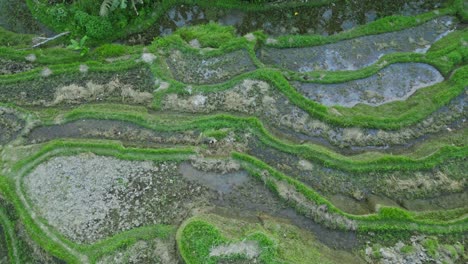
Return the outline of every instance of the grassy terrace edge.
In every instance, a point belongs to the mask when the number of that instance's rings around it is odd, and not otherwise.
[[[456,67],[462,63],[468,61],[468,47],[464,47],[461,43],[468,40],[468,29],[452,33],[435,43],[426,55],[411,53],[398,53],[387,55],[371,66],[355,71],[327,72],[322,80],[313,82],[333,83],[342,82],[370,76],[390,64],[400,62],[423,62],[433,65],[446,75],[451,72],[449,79],[442,83],[419,90],[408,99],[402,102],[393,102],[375,107],[361,104],[351,108],[336,107],[326,107],[314,101],[307,99],[292,86],[280,70],[265,68],[255,55],[255,47],[259,43],[252,43],[243,38],[235,37],[232,28],[226,27],[218,28],[220,38],[210,38],[219,49],[207,52],[204,56],[215,56],[239,49],[246,49],[249,53],[251,58],[259,69],[235,77],[224,83],[212,85],[195,85],[194,90],[200,92],[216,91],[228,89],[244,78],[256,78],[267,81],[280,91],[294,104],[315,117],[334,125],[348,127],[352,126],[369,128],[396,129],[415,124],[463,92],[468,81],[468,66]],[[153,52],[172,49],[176,46],[184,52],[195,53],[200,52],[188,46],[187,42],[182,39],[181,35],[197,36],[206,39],[206,31],[201,26],[188,29],[182,29],[168,37],[158,39],[148,48]],[[93,60],[85,62],[92,72],[116,72],[140,66],[143,62],[138,62],[135,54],[142,51],[142,47],[132,47],[130,53],[134,56],[128,60],[111,64]],[[158,110],[165,94],[172,92],[184,93],[184,84],[174,80],[169,72],[163,69],[165,62],[160,57],[157,64],[151,66],[153,73],[156,77],[164,79],[172,84],[170,89],[156,93],[153,107]],[[55,59],[59,64],[49,66],[54,74],[62,74],[78,72],[80,62],[61,64],[75,58],[68,50],[67,55]],[[0,76],[0,84],[7,84],[40,78],[41,67],[27,72],[10,75]],[[420,22],[444,14],[450,14],[456,12],[451,8],[446,8],[444,12],[437,14],[433,12],[422,14],[421,18],[395,17],[392,21],[411,19]],[[384,20],[380,20],[358,28],[360,32],[372,33],[374,28],[380,28],[374,25],[389,24]],[[0,53],[17,59],[22,58],[28,53],[21,50],[17,56],[11,48],[1,48]],[[298,80],[302,77],[296,73],[286,72],[286,76]],[[260,32],[254,33],[260,42],[267,37]],[[315,79],[325,72],[313,72],[309,74]],[[337,41],[351,33],[345,32],[336,36],[344,35],[336,40],[330,37],[330,41]],[[45,56],[41,56],[43,62],[52,62]],[[388,115],[391,111],[392,116]]]
[[[182,131],[190,129],[207,130],[226,128],[231,128],[241,130],[250,129],[251,132],[256,135],[263,144],[286,153],[294,154],[300,157],[317,162],[329,167],[336,168],[346,171],[360,172],[377,171],[406,170],[415,170],[432,168],[448,159],[459,159],[465,157],[468,153],[468,148],[465,146],[456,146],[444,145],[435,149],[431,149],[413,157],[378,153],[374,153],[370,156],[357,155],[355,156],[346,156],[335,152],[325,147],[309,144],[293,144],[285,142],[275,137],[269,132],[258,118],[254,117],[240,117],[223,114],[199,117],[190,121],[183,121],[178,124],[154,116],[150,114],[137,112],[132,110],[123,112],[116,112],[112,105],[99,105],[79,108],[70,111],[64,114],[62,123],[66,123],[82,119],[98,119],[123,121],[136,124],[144,128],[159,131]]]
[[[14,164],[10,177],[0,177],[0,190],[13,204],[20,218],[24,223],[28,232],[35,241],[49,252],[62,259],[74,263],[79,262],[76,256],[64,249],[63,244],[88,256],[90,261],[94,261],[118,248],[127,246],[135,242],[139,239],[148,239],[155,236],[164,236],[172,227],[158,226],[137,228],[124,233],[120,233],[96,243],[87,245],[77,244],[68,240],[55,231],[51,231],[59,241],[49,238],[30,215],[18,195],[18,191],[24,193],[21,186],[21,179],[18,190],[18,183],[14,183],[11,176],[22,178],[39,164],[55,156],[73,155],[84,152],[92,152],[98,155],[114,156],[121,159],[138,160],[185,160],[190,155],[194,154],[193,150],[184,148],[178,149],[148,149],[126,148],[119,144],[112,141],[83,140],[79,141],[61,140],[56,140],[45,144],[37,153]],[[319,205],[326,205],[329,211],[357,222],[358,226],[357,231],[403,231],[420,232],[434,234],[445,234],[467,232],[468,224],[465,211],[464,217],[459,217],[459,210],[452,210],[444,211],[445,216],[440,221],[432,214],[426,220],[425,214],[411,212],[395,208],[383,208],[376,214],[362,216],[345,213],[334,206],[327,200],[305,185],[275,170],[256,158],[243,153],[233,153],[233,158],[240,161],[243,168],[250,172],[254,176],[259,177],[259,171],[268,171],[276,180],[283,181],[292,186],[311,201]],[[266,185],[274,191],[277,189],[272,181],[268,181]],[[446,216],[452,212],[457,218],[447,221]],[[343,228],[339,226],[335,228]]]

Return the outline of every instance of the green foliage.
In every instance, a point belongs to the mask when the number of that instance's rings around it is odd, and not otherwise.
[[[100,58],[115,57],[121,56],[126,54],[127,52],[127,47],[122,45],[114,44],[105,44],[101,46],[100,46],[93,50],[93,54]]]
[[[56,4],[58,5],[54,5],[48,8],[46,12],[50,16],[56,21],[59,23],[64,23],[68,20],[69,12],[65,6],[64,4]]]
[[[391,207],[382,207],[378,210],[378,214],[382,219],[386,219],[388,220],[392,219],[393,220],[409,220],[413,219],[409,212],[407,211],[405,211],[399,208]]]
[[[410,245],[406,245],[404,246],[400,249],[401,253],[405,254],[409,254],[413,252],[414,251],[414,247]]]
[[[89,15],[88,13],[77,11],[75,14],[74,19],[81,31],[91,38],[96,39],[106,39],[110,37],[113,33],[113,27],[111,23],[107,18],[103,18],[98,16]]]
[[[209,257],[210,249],[215,246],[219,245],[226,242],[226,240],[222,238],[220,233],[218,229],[211,225],[203,221],[197,220],[196,221],[192,221],[183,228],[182,231],[181,238],[178,240],[181,254],[183,258],[187,264],[193,264],[204,263],[208,264],[212,263],[214,264],[218,262],[214,259]]]
[[[108,14],[114,10],[119,7],[123,9],[127,8],[129,0],[103,0],[103,1],[100,8],[100,12],[99,12],[101,16],[107,16]],[[135,0],[130,0],[130,4],[136,11],[135,4]],[[143,4],[143,0],[136,0],[137,3]]]
[[[85,56],[89,51],[89,47],[86,46],[86,42],[88,38],[89,37],[85,36],[81,38],[79,42],[73,39],[69,40],[71,41],[71,43],[67,48],[72,50],[79,51],[80,52],[80,56]]]
[[[210,257],[209,254],[212,248],[220,245],[224,245],[232,243],[236,243],[236,241],[231,241],[225,238],[215,226],[203,220],[192,219],[180,227],[178,232],[177,241],[181,255],[185,263],[190,264],[197,264],[201,263],[208,264],[212,264],[219,263],[219,260],[225,259],[234,260],[241,260],[246,258],[242,255],[235,255],[223,257]],[[253,232],[242,239],[244,240],[257,241],[261,251],[259,258],[260,263],[270,264],[279,263],[276,259],[277,255],[277,246],[268,236],[261,232]]]
[[[439,243],[437,239],[438,238],[429,238],[425,240],[424,240],[422,244],[427,251],[428,253],[431,257],[435,257],[438,255]]]
[[[454,4],[453,4],[457,11],[457,15],[459,16],[462,21],[466,23],[468,20],[468,2],[465,0],[453,0]]]
[[[203,132],[203,136],[208,137],[212,137],[218,140],[220,140],[224,138],[228,135],[229,131],[228,129],[221,129],[217,130],[213,129],[208,129]]]

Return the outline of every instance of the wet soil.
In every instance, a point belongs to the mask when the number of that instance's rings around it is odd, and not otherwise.
[[[169,56],[166,60],[167,64],[169,65],[175,79],[185,83],[196,84],[206,84],[217,83],[229,80],[233,77],[243,73],[255,70],[255,66],[251,60],[247,51],[245,50],[240,50],[215,57],[205,57],[200,55],[190,54],[186,54],[179,51],[175,50]]]
[[[9,259],[7,246],[5,237],[3,227],[4,226],[0,225],[0,263],[9,263]]]
[[[78,66],[75,73],[57,75],[43,76],[38,75],[37,79],[10,84],[0,85],[0,102],[11,102],[19,105],[40,106],[46,106],[58,104],[69,103],[74,104],[86,102],[103,102],[103,101],[135,104],[137,98],[130,98],[124,94],[123,89],[131,90],[135,93],[152,93],[154,89],[154,79],[149,69],[145,68],[138,68],[116,73],[104,73],[80,72]]]
[[[24,185],[28,196],[38,213],[51,224],[71,240],[81,243],[90,243],[136,227],[154,224],[166,224],[177,225],[189,216],[192,209],[204,206],[210,194],[203,186],[186,181],[177,171],[177,162],[164,162],[156,163],[141,161],[127,161],[109,157],[97,156],[90,154],[82,154],[77,156],[67,157],[56,157],[40,165],[24,178]]]
[[[417,211],[440,210],[444,210],[467,207],[468,203],[468,190],[463,191],[465,192],[443,195],[445,196],[436,197],[428,199],[402,200],[402,206],[408,210]]]
[[[287,219],[301,228],[307,229],[314,233],[321,242],[331,247],[350,250],[356,247],[358,243],[354,232],[346,232],[329,229],[298,213],[276,195],[269,190],[265,185],[258,180],[251,177],[247,177],[247,172],[241,171],[224,174],[208,172],[204,172],[189,167],[188,163],[182,163],[179,169],[187,179],[193,178],[193,181],[200,183],[213,190],[218,194],[215,199],[211,200],[210,204],[216,206],[211,212],[230,217],[248,219],[255,221],[259,221],[259,215],[263,213],[276,217]]]
[[[192,25],[205,24],[212,21],[228,26],[234,26],[240,35],[255,31],[261,30],[270,35],[299,34],[308,34],[331,35],[364,24],[368,23],[389,15],[416,15],[440,7],[445,1],[441,0],[421,1],[405,1],[401,0],[386,2],[368,0],[360,1],[349,1],[341,0],[334,3],[317,7],[311,7],[300,3],[294,4],[289,7],[278,8],[273,5],[267,11],[245,11],[233,9],[206,8],[195,5],[177,5],[170,9],[163,17],[147,30],[131,36],[125,41],[130,44],[148,44],[157,36],[169,35],[179,28]]]
[[[403,172],[381,173],[372,173],[355,175],[347,172],[326,168],[315,162],[302,160],[296,156],[279,151],[264,145],[255,138],[245,142],[248,153],[261,159],[288,175],[293,176],[329,197],[339,193],[351,199],[350,204],[355,204],[359,207],[364,207],[368,210],[374,210],[364,202],[352,201],[355,192],[361,192],[365,195],[376,193],[382,193],[401,200],[444,195],[458,189],[452,190],[450,186],[458,186],[463,183],[460,173],[464,170],[462,165],[463,161],[449,162],[431,171],[421,171],[422,178],[413,183],[417,185],[421,184],[421,188],[409,189],[401,189],[394,187],[404,182],[390,184],[390,179],[399,179],[405,181],[413,176]],[[53,139],[62,138],[95,138],[120,140],[126,145],[140,147],[155,147],[179,145],[197,145],[204,144],[198,131],[188,131],[183,133],[163,132],[157,132],[126,122],[107,120],[80,120],[66,124],[34,128],[27,137],[27,142],[32,143],[46,142]],[[217,174],[199,173],[200,179],[216,187],[218,183],[213,176]],[[235,174],[235,178],[226,176],[234,186],[244,176]],[[207,149],[216,152],[217,144]],[[218,142],[220,147],[227,139]],[[359,213],[361,209],[351,212]],[[346,208],[341,208],[345,211],[350,211]],[[426,180],[434,183],[427,184]]]
[[[27,141],[32,144],[46,142],[54,139],[65,138],[107,139],[120,140],[127,145],[152,146],[159,144],[189,144],[194,145],[198,144],[200,133],[195,131],[175,132],[163,132],[146,129],[140,126],[127,122],[108,120],[102,120],[85,119],[59,125],[37,127],[31,130],[27,137]]]
[[[38,166],[24,181],[26,191],[39,214],[65,235],[75,241],[89,242],[112,235],[118,230],[126,230],[137,226],[162,222],[168,224],[177,224],[190,216],[191,212],[197,208],[208,208],[214,206],[240,216],[263,213],[288,219],[294,223],[315,233],[326,244],[339,248],[350,249],[358,245],[354,233],[330,230],[297,213],[267,189],[265,185],[249,177],[242,171],[227,174],[205,173],[190,167],[186,162],[179,166],[166,162],[156,165],[146,162],[133,162],[98,156],[81,154],[73,157],[60,157],[54,158]],[[113,187],[108,189],[106,182],[110,183]],[[156,166],[149,172],[148,167]],[[174,219],[169,215],[178,215]],[[169,170],[164,169],[160,166],[166,166]],[[92,195],[86,193],[92,190]],[[116,169],[116,173],[109,172]],[[97,197],[102,193],[102,198]]]
[[[183,177],[190,181],[194,181],[211,189],[217,192],[222,196],[233,192],[236,188],[246,184],[250,180],[249,178],[250,176],[244,171],[240,171],[222,174],[215,172],[196,170],[189,162],[184,162],[179,165],[179,171]]]
[[[2,75],[13,74],[27,71],[32,69],[36,66],[34,64],[27,62],[23,62],[10,60],[2,58],[0,58],[0,75]]]
[[[254,223],[261,222],[261,217],[263,213],[277,218],[280,218],[293,224],[314,234],[317,240],[329,247],[336,249],[352,250],[359,246],[359,242],[355,232],[348,231],[346,232],[327,228],[322,225],[316,223],[311,219],[299,214],[293,209],[289,208],[267,189],[265,185],[261,183],[254,183],[252,187],[263,188],[263,193],[261,192],[251,196],[248,198],[255,198],[244,207],[241,205],[240,207],[236,206],[229,207],[219,206],[213,209],[211,212],[229,218],[236,218],[244,220],[249,220]],[[272,208],[269,204],[270,199],[283,206],[283,207]],[[266,201],[262,199],[267,199]]]
[[[18,115],[14,110],[6,108],[0,106],[0,145],[5,144],[12,140],[18,136],[25,125],[25,121],[21,119]]]

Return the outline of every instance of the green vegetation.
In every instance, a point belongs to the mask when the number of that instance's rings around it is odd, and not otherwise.
[[[181,225],[177,232],[177,242],[182,257],[186,263],[217,263],[218,260],[240,260],[249,261],[247,256],[234,254],[221,257],[209,257],[210,250],[217,246],[221,246],[237,245],[244,242],[253,242],[258,244],[260,253],[256,258],[257,263],[287,263],[306,264],[338,263],[342,261],[346,263],[359,263],[359,259],[352,257],[350,253],[339,251],[334,251],[318,243],[316,238],[308,232],[304,232],[290,224],[282,222],[273,218],[262,218],[263,224],[257,223],[250,223],[240,220],[224,218],[213,214],[201,215],[191,218]]]
[[[436,124],[434,129],[413,137],[410,130],[403,136],[425,140],[410,150],[397,148],[368,150],[356,155],[353,149],[332,148],[299,138],[283,138],[268,114],[252,116],[220,109],[209,109],[198,115],[163,109],[164,102],[170,96],[200,96],[232,89],[247,79],[268,82],[272,93],[279,93],[284,103],[296,106],[313,118],[334,129],[363,128],[388,130],[407,129],[415,125],[430,126],[428,116],[445,107],[447,112],[455,111],[447,107],[456,98],[466,97],[468,78],[468,29],[457,29],[435,42],[426,53],[395,52],[382,56],[375,64],[353,71],[316,71],[301,73],[263,64],[256,55],[262,47],[296,48],[327,44],[359,37],[412,28],[435,18],[448,15],[467,21],[466,3],[462,0],[449,1],[443,8],[414,16],[390,16],[331,36],[313,35],[286,35],[267,42],[269,36],[261,31],[238,37],[234,27],[219,25],[215,23],[181,28],[169,36],[155,38],[149,46],[130,46],[111,42],[148,29],[172,7],[180,4],[251,11],[294,6],[323,6],[336,1],[326,0],[298,3],[230,0],[216,1],[172,0],[150,1],[145,0],[63,1],[27,0],[27,5],[37,19],[58,32],[70,31],[70,38],[60,43],[52,42],[39,49],[30,49],[34,36],[10,32],[0,27],[0,63],[0,85],[7,88],[34,85],[34,81],[52,80],[55,76],[71,77],[62,84],[70,87],[96,73],[109,73],[113,80],[120,78],[126,71],[145,67],[151,72],[149,89],[144,90],[154,99],[145,105],[126,105],[124,87],[113,87],[111,93],[122,100],[121,104],[109,103],[104,97],[82,105],[51,105],[37,101],[19,108],[15,103],[0,103],[0,115],[10,126],[0,130],[12,130],[17,137],[0,146],[0,222],[8,249],[8,260],[13,263],[30,263],[30,249],[23,239],[30,239],[48,254],[68,263],[96,263],[104,257],[129,249],[140,241],[160,240],[170,243],[175,237],[180,255],[187,264],[247,261],[254,259],[259,263],[361,263],[347,251],[340,253],[323,245],[308,231],[257,211],[254,220],[236,219],[191,207],[198,215],[185,220],[181,226],[171,223],[138,226],[90,244],[73,242],[43,218],[26,192],[22,179],[41,164],[56,156],[70,156],[88,152],[125,160],[184,163],[196,167],[197,159],[230,162],[268,188],[273,196],[306,218],[337,232],[353,232],[383,244],[395,240],[407,240],[410,235],[432,235],[422,242],[430,257],[438,258],[442,249],[456,260],[464,253],[464,244],[449,244],[468,232],[468,207],[418,212],[390,206],[376,205],[375,213],[353,214],[344,211],[327,199],[324,193],[303,180],[305,176],[291,175],[298,163],[355,175],[364,174],[366,180],[388,173],[406,173],[399,180],[427,172],[435,178],[418,184],[430,190],[432,184],[460,185],[454,187],[466,188],[464,179],[461,175],[468,152],[466,126],[460,125]],[[393,63],[418,62],[435,66],[445,78],[443,82],[419,90],[405,100],[387,103],[376,107],[362,104],[349,108],[337,106],[327,107],[302,95],[292,86],[293,81],[333,84],[374,76]],[[249,72],[206,85],[179,82],[168,61],[175,52],[208,63],[208,58],[226,64],[222,55],[243,50],[251,62]],[[98,122],[107,120],[124,122],[133,129],[122,141],[74,138],[74,130],[69,139],[58,138],[43,143],[41,138],[28,137],[38,128],[68,124],[87,119]],[[212,249],[220,246],[241,245],[244,241],[258,246],[258,254],[252,257],[240,251],[231,254],[212,256]],[[377,259],[384,258],[380,244],[373,244],[371,255]],[[149,138],[169,135],[167,141],[143,142],[140,132]],[[287,164],[274,164],[276,154],[295,158]],[[109,138],[119,139],[121,132],[117,127],[112,127]],[[400,249],[402,254],[412,254],[416,247],[407,245]],[[449,162],[458,164],[444,171],[435,171]],[[251,151],[246,145],[254,141],[260,152]],[[57,88],[51,86],[50,97],[56,96]],[[363,182],[359,189],[372,193]],[[25,88],[17,96],[25,96],[30,91]],[[267,161],[261,159],[262,155],[274,157]],[[362,204],[364,195],[354,197]],[[26,236],[21,236],[20,228],[25,228]],[[10,64],[16,67],[12,72],[7,68]]]
[[[85,46],[87,38],[87,36],[84,36],[79,42],[75,40],[73,40],[72,38],[71,43],[67,48],[73,50],[78,51],[80,52],[80,56],[84,56],[85,55],[89,52],[89,48]]]
[[[0,28],[0,46],[8,47],[12,46],[19,47],[23,47],[28,46],[30,45],[32,41],[33,35],[18,34],[7,30],[1,27]]]

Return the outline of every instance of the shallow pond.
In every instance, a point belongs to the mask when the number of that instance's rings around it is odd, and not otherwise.
[[[179,28],[192,25],[205,24],[211,21],[230,26],[234,26],[240,35],[258,30],[262,30],[269,35],[300,34],[312,34],[329,35],[377,20],[382,17],[392,15],[416,15],[440,7],[445,1],[441,0],[417,1],[405,1],[401,0],[391,1],[379,1],[369,0],[355,1],[340,0],[333,3],[317,7],[308,6],[303,3],[284,5],[287,1],[283,1],[282,6],[273,5],[266,11],[245,11],[238,9],[207,8],[196,5],[178,5],[173,7],[158,21],[146,31],[134,35],[134,39],[138,44],[151,42],[155,36],[169,35]]]
[[[386,67],[376,74],[366,78],[340,83],[333,84],[303,83],[295,82],[293,85],[304,95],[308,98],[327,106],[337,105],[347,107],[351,107],[361,103],[369,105],[376,106],[393,101],[400,101],[405,100],[417,90],[444,81],[443,77],[433,66],[420,63],[397,63]]]
[[[410,52],[425,53],[433,43],[448,33],[455,28],[454,18],[446,16],[434,19],[416,27],[410,28],[404,30],[360,37],[329,44],[317,46],[300,48],[288,48],[282,49],[266,47],[259,51],[259,58],[266,64],[298,72],[308,72],[320,70],[329,71],[352,70],[357,70],[375,63],[384,55],[399,52]]]

